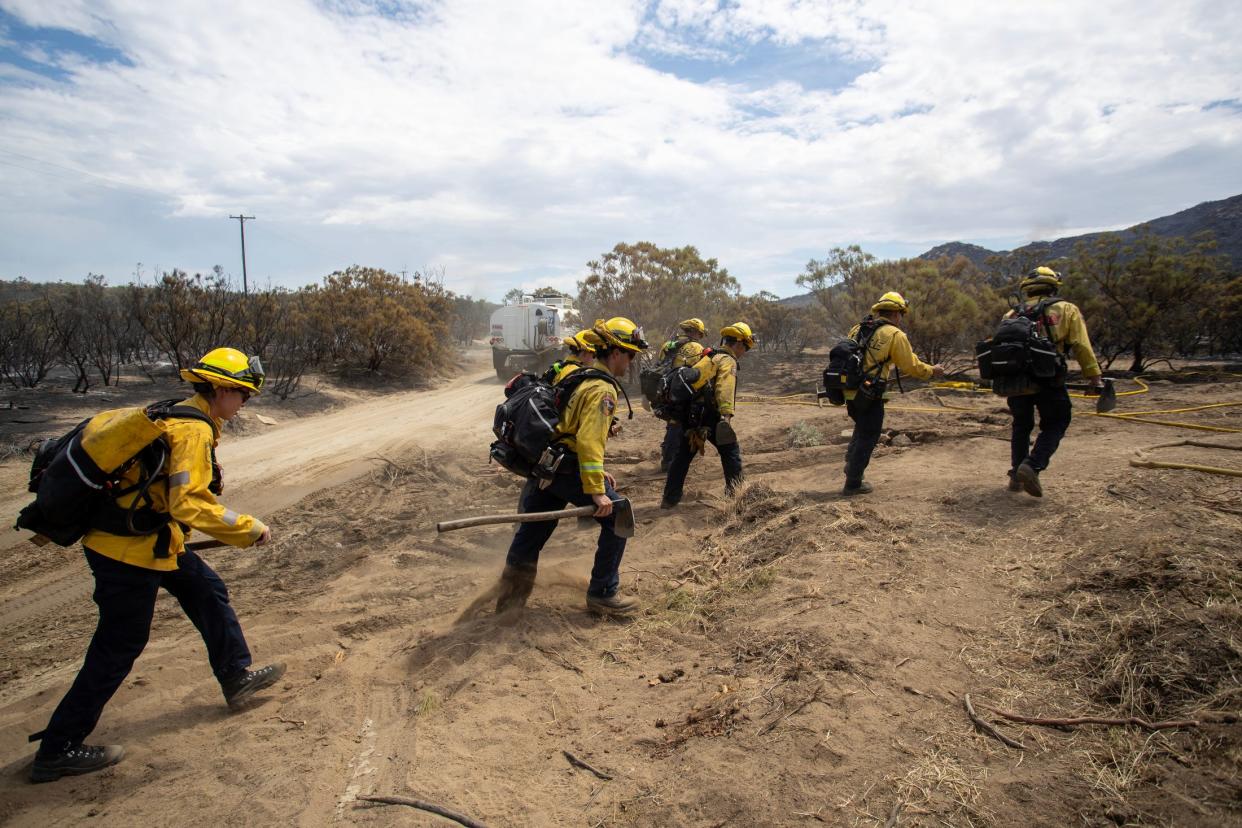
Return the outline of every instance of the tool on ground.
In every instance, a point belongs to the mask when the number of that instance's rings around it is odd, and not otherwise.
[[[1107,413],[1115,409],[1117,405],[1117,395],[1113,378],[1103,378],[1103,388],[1086,383],[1067,383],[1066,387],[1072,390],[1081,391],[1090,396],[1098,396],[1096,407],[1096,413]]]
[[[477,526],[507,523],[537,522],[567,518],[590,518],[598,507],[591,505],[546,512],[505,514],[475,517],[439,522],[436,526],[438,533]],[[627,498],[622,497],[613,500],[613,512],[615,516],[614,532],[621,537],[629,538],[634,536],[635,528],[632,504]]]

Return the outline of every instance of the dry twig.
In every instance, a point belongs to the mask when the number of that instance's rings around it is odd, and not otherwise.
[[[469,828],[487,828],[486,825],[471,818],[430,802],[411,798],[391,796],[357,795],[358,800],[383,804],[404,805],[437,814]]]
[[[600,771],[572,754],[566,750],[561,751],[571,765],[590,772],[598,778],[605,781],[611,781],[613,777]]]
[[[898,821],[900,815],[905,803],[901,798],[898,798],[893,807],[885,824],[884,828],[894,828]]]
[[[1198,727],[1201,723],[1197,720],[1176,720],[1153,722],[1137,717],[1119,718],[1089,717],[1053,718],[1032,717],[988,706],[990,711],[1008,720],[1023,723],[1051,727],[1072,727],[1088,724],[1116,726],[1135,725],[1151,731],[1167,729],[1190,728]]]
[[[970,699],[970,694],[966,693],[963,698],[965,709],[974,726],[982,732],[995,738],[1008,746],[1021,750],[1025,750],[1025,746],[1021,743],[1006,736],[998,731],[995,727],[978,716],[974,709]]]

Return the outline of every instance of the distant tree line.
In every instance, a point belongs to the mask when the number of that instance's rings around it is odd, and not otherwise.
[[[108,287],[103,277],[91,273],[82,283],[33,284],[22,280],[0,284],[0,379],[16,387],[36,387],[57,367],[69,368],[74,377],[74,391],[85,392],[94,384],[116,385],[123,366],[151,378],[162,364],[181,369],[212,348],[225,344],[261,356],[268,375],[265,391],[283,399],[296,391],[307,371],[323,371],[342,377],[415,383],[441,370],[450,362],[456,345],[486,334],[492,303],[454,295],[435,282],[408,282],[385,270],[355,266],[325,276],[321,283],[296,290],[273,288],[242,294],[218,267],[206,275],[174,270],[159,277],[154,284]]]
[[[767,291],[744,296],[737,280],[715,258],[704,258],[695,247],[661,248],[649,242],[622,243],[587,264],[587,274],[578,284],[578,307],[584,323],[621,313],[646,326],[649,340],[656,341],[675,333],[677,322],[689,316],[701,316],[712,330],[735,320],[746,320],[759,334],[761,348],[790,352],[833,343],[864,317],[880,294],[896,289],[911,303],[905,326],[920,356],[935,363],[956,358],[964,368],[972,357],[974,342],[991,335],[1001,315],[1018,301],[1020,279],[1034,266],[1049,265],[1061,272],[1065,282],[1061,295],[1083,307],[1098,357],[1106,368],[1124,355],[1130,357],[1130,370],[1141,371],[1161,358],[1232,354],[1242,352],[1242,275],[1230,267],[1226,257],[1216,255],[1210,234],[1184,239],[1146,235],[1131,241],[1113,234],[1078,246],[1072,256],[1054,260],[1040,259],[1038,252],[991,257],[983,268],[964,258],[880,260],[856,245],[831,249],[823,259],[811,260],[795,281],[815,298],[809,307],[782,302]]]
[[[1096,354],[1106,369],[1124,355],[1130,358],[1129,370],[1139,373],[1158,360],[1172,357],[1217,356],[1242,352],[1242,276],[1230,268],[1227,258],[1214,253],[1215,245],[1209,234],[1188,240],[1147,235],[1131,241],[1112,234],[1077,246],[1072,256],[1051,260],[1040,258],[1037,250],[1020,256],[993,256],[982,269],[964,257],[879,261],[856,246],[834,249],[823,261],[811,261],[796,281],[815,294],[833,337],[861,319],[875,298],[887,290],[898,290],[912,304],[906,326],[919,354],[938,362],[954,354],[969,355],[974,342],[991,334],[1001,313],[1018,302],[1020,280],[1033,267],[1047,264],[1063,274],[1062,296],[1083,308]]]
[[[655,344],[675,334],[678,322],[690,317],[703,318],[709,330],[708,341],[714,341],[715,331],[727,324],[744,320],[760,333],[758,348],[794,353],[822,338],[822,326],[817,323],[815,310],[782,304],[775,295],[763,291],[749,296],[742,294],[739,283],[715,258],[704,259],[695,247],[661,248],[647,241],[634,244],[622,243],[587,265],[588,273],[579,284],[577,307],[585,325],[598,318],[624,315],[644,326],[648,339]]]

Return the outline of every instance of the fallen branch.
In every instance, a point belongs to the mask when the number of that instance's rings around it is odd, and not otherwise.
[[[970,719],[978,730],[997,739],[1006,745],[1021,750],[1025,750],[1025,746],[1021,743],[1006,736],[998,731],[995,727],[978,716],[971,703],[970,694],[966,693],[963,698],[964,706]]]
[[[991,712],[1008,720],[1023,723],[1051,727],[1074,727],[1080,725],[1093,724],[1113,726],[1135,725],[1151,731],[1182,728],[1191,728],[1200,726],[1201,722],[1197,720],[1176,720],[1153,722],[1137,717],[1119,718],[1087,717],[1059,718],[1046,718],[1029,716],[991,707],[987,707]]]
[[[403,805],[430,812],[454,821],[468,828],[488,828],[484,824],[464,815],[427,801],[403,797],[390,796],[358,795],[355,799],[381,804]]]
[[[570,670],[580,675],[583,675],[583,670],[571,662],[565,657],[553,649],[536,644],[534,646],[536,650],[547,655],[557,664],[565,669]]]
[[[566,759],[574,766],[587,771],[591,773],[601,780],[610,781],[613,777],[600,771],[572,754],[566,750],[561,751]]]

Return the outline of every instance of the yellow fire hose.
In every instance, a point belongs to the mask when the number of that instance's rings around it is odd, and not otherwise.
[[[1242,451],[1242,446],[1237,446],[1188,440],[1183,440],[1177,442],[1161,444],[1135,451],[1136,457],[1130,459],[1130,465],[1136,467],[1158,469],[1179,469],[1192,470],[1215,474],[1242,477],[1242,470],[1212,466],[1151,460],[1147,458],[1147,453],[1156,449],[1185,446]]]
[[[1242,433],[1242,428],[1152,419],[1146,415],[1175,414],[1238,406],[1242,406],[1242,401],[1229,401],[1188,407],[1117,413],[1080,412],[1088,415],[1123,421],[1220,433]],[[1179,442],[1163,444],[1136,451],[1137,457],[1130,460],[1131,466],[1158,469],[1184,469],[1231,476],[1242,476],[1241,470],[1195,464],[1175,463],[1148,459],[1145,453],[1154,449],[1181,446],[1242,450],[1242,446],[1232,446],[1184,440]],[[812,406],[822,408],[823,404],[816,393],[804,392],[779,396],[751,395],[739,395],[738,404],[764,404]],[[900,406],[890,405],[887,410],[925,413],[978,412],[984,410],[976,407],[957,406],[941,403],[939,407]],[[945,381],[928,384],[926,387],[938,390],[961,391],[972,393],[991,393],[990,389],[980,387],[977,383],[966,381]],[[1140,388],[1117,392],[1118,397],[1148,393],[1151,387],[1139,377],[1132,379]],[[1094,395],[1071,393],[1071,397],[1082,399],[1096,399]],[[1198,374],[1203,372],[1188,372],[1184,375]],[[1242,376],[1237,374],[1227,374],[1227,376]]]
[[[1174,414],[1242,405],[1242,401],[1231,401],[1190,407],[1115,413],[1080,412],[1088,415],[1138,423],[1221,433],[1242,433],[1242,429],[1228,427],[1150,418],[1144,415]],[[739,395],[738,404],[756,404],[795,405],[824,407],[818,395],[810,392],[777,396],[755,395]],[[982,410],[974,407],[958,406],[942,403],[937,408],[927,407],[890,405],[888,410],[924,413],[969,412]],[[972,393],[990,393],[990,389],[982,388],[976,383],[967,381],[943,381],[926,386],[937,390],[964,391]],[[1140,388],[1117,392],[1117,396],[1129,396],[1148,393],[1151,387],[1139,377],[1133,379]],[[1095,399],[1092,395],[1072,393],[1071,397],[1083,399]]]

